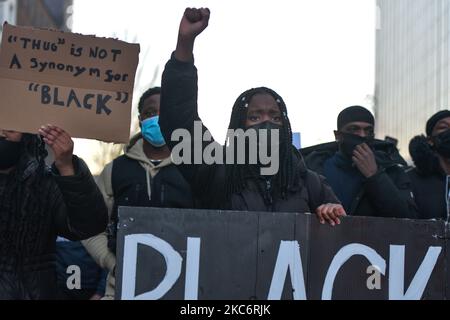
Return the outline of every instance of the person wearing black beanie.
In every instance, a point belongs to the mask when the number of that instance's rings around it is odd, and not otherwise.
[[[419,209],[419,218],[426,219],[441,219],[448,220],[449,217],[448,212],[448,187],[447,178],[450,174],[450,110],[442,110],[430,117],[426,124],[425,130],[426,136],[422,135],[416,136],[410,142],[409,151],[416,167],[408,171],[410,177],[413,184],[413,190],[417,205]]]
[[[374,117],[369,110],[360,106],[352,106],[342,110],[337,119],[337,129],[334,133],[337,141],[303,149],[301,151],[309,168],[325,176],[330,185],[349,215],[406,218],[415,218],[418,214],[411,190],[411,183],[406,172],[406,162],[401,158],[394,144],[384,141],[376,140],[374,131],[375,121]]]

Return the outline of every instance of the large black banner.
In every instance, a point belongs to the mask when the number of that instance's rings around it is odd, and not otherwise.
[[[446,299],[449,277],[446,271],[449,260],[446,256],[446,227],[444,222],[373,218],[365,217],[346,217],[340,226],[320,225],[315,215],[288,213],[269,213],[141,208],[119,208],[120,219],[118,236],[116,284],[116,298],[121,299],[175,299],[198,300],[221,299],[225,300],[332,299]]]

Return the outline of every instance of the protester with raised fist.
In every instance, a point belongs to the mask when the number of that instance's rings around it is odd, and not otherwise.
[[[292,145],[292,134],[285,104],[281,96],[271,89],[263,87],[248,90],[239,96],[233,108],[229,128],[234,133],[223,147],[211,140],[207,142],[201,137],[210,135],[199,119],[197,105],[197,70],[194,64],[193,50],[196,37],[207,28],[211,12],[206,8],[195,9],[187,8],[183,16],[180,25],[176,50],[167,64],[163,75],[161,99],[160,125],[173,157],[179,141],[172,140],[172,134],[177,135],[187,131],[193,139],[189,150],[184,150],[183,157],[188,158],[187,154],[207,154],[211,147],[215,150],[211,154],[215,161],[204,160],[200,163],[181,160],[180,171],[191,185],[195,196],[200,200],[202,208],[248,211],[291,212],[317,212],[321,214],[321,223],[338,224],[345,211],[323,178],[305,167],[302,157]],[[274,170],[264,161],[263,150],[267,151],[275,162]],[[240,149],[237,142],[240,138],[245,140],[244,147]],[[228,155],[233,153],[233,158],[222,159],[219,154]],[[253,133],[257,137],[256,141],[244,137]],[[250,161],[253,156],[256,161]]]

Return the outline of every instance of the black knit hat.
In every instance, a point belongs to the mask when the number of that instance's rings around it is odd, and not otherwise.
[[[427,122],[426,125],[426,133],[428,137],[430,137],[434,128],[439,121],[445,118],[450,117],[450,111],[448,110],[442,110],[433,115]]]
[[[342,129],[343,127],[349,123],[354,122],[365,122],[374,125],[374,118],[370,111],[363,107],[359,106],[352,106],[343,110],[339,115],[337,121],[337,127],[338,131]]]

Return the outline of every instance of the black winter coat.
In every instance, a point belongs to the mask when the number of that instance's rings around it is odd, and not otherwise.
[[[7,175],[0,175],[0,299],[54,299],[56,292],[56,278],[55,263],[56,239],[58,235],[71,240],[82,240],[103,232],[106,228],[108,215],[106,206],[90,172],[85,163],[80,159],[74,156],[75,175],[68,177],[60,176],[55,168],[38,169],[37,160],[28,160],[24,170],[16,170]]]
[[[111,177],[111,181],[114,198],[114,203],[111,218],[111,222],[108,228],[108,248],[116,255],[117,239],[117,227],[119,220],[119,216],[118,211],[119,207],[130,207],[177,208],[186,208],[190,209],[195,207],[190,185],[185,180],[175,165],[171,164],[161,168],[155,176],[147,181],[146,176],[146,171],[139,161],[128,157],[126,154],[114,159]],[[150,195],[147,191],[150,190]]]
[[[378,173],[364,181],[363,187],[352,203],[349,215],[364,216],[406,218],[415,219],[418,214],[412,193],[411,181],[406,173],[406,162],[402,159],[394,145],[388,142],[379,140],[375,140],[372,146],[379,169]],[[308,168],[317,172],[323,175],[325,161],[333,156],[338,150],[338,144],[334,142],[324,144],[307,148],[301,150]]]
[[[223,164],[208,165],[204,164],[182,164],[178,166],[181,173],[190,184],[194,195],[202,208],[244,211],[299,212],[314,212],[317,207],[325,203],[339,203],[331,188],[325,183],[323,178],[306,168],[300,154],[293,149],[292,155],[295,164],[300,173],[299,181],[296,187],[289,191],[286,197],[282,197],[269,180],[262,176],[249,175],[245,180],[247,185],[242,192],[232,194],[230,199],[225,199],[226,169],[227,165]],[[198,115],[197,106],[198,83],[197,70],[193,62],[180,62],[173,57],[166,65],[162,80],[161,106],[159,123],[163,134],[171,150],[179,143],[171,141],[172,133],[177,129],[186,129],[194,138],[194,121],[201,121]],[[202,125],[201,134],[208,129]],[[194,154],[192,144],[190,153]],[[207,144],[202,144],[203,150]]]
[[[446,188],[446,175],[440,166],[438,158],[434,151],[431,149],[424,136],[417,136],[411,140],[409,148],[411,156],[416,166],[415,168],[409,170],[408,173],[411,180],[416,203],[419,209],[419,219],[447,219]]]

